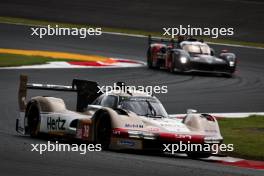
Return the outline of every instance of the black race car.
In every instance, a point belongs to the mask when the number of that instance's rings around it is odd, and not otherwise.
[[[149,45],[147,53],[147,62],[149,68],[163,68],[168,70],[172,72],[205,72],[216,73],[231,77],[234,73],[236,71],[237,61],[236,55],[225,50],[222,50],[220,54],[217,57],[214,50],[208,46],[208,44],[203,42],[202,40],[198,40],[193,38],[189,38],[185,39],[181,36],[178,40],[158,39],[154,39],[149,36]]]

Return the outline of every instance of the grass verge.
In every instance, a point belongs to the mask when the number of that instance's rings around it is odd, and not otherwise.
[[[0,54],[0,67],[20,66],[23,65],[29,65],[44,64],[48,62],[55,61],[74,61],[72,60],[67,59],[53,58],[38,56],[28,56],[13,54]]]
[[[19,24],[31,25],[44,26],[49,26],[47,25],[53,26],[58,25],[61,27],[75,27],[79,28],[84,27],[86,28],[91,27],[100,27],[102,26],[96,26],[80,24],[67,23],[57,22],[52,22],[43,20],[39,20],[22,18],[6,17],[1,17],[0,15],[0,23]],[[240,41],[225,39],[214,39],[206,37],[196,37],[199,38],[203,38],[205,41],[214,43],[225,44],[229,44],[247,46],[264,48],[264,43],[260,43],[250,42]],[[114,28],[106,27],[102,27],[102,32],[113,32],[120,33],[133,34],[144,35],[146,36],[151,35],[157,37],[165,37],[163,36],[162,36],[161,32],[153,32],[137,30],[127,29]]]
[[[224,138],[224,143],[227,144],[234,144],[234,150],[235,151],[226,153],[231,156],[249,159],[264,160],[264,116],[251,116],[247,118],[237,119],[231,119],[225,118],[218,121],[220,126],[221,132]]]

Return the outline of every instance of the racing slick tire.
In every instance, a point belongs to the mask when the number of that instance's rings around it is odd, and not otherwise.
[[[95,128],[95,143],[100,144],[101,144],[102,149],[105,150],[109,149],[109,146],[111,142],[111,134],[112,130],[110,117],[107,112],[101,112],[99,116],[97,120],[96,119]]]
[[[37,137],[39,136],[40,120],[40,112],[38,106],[36,102],[31,102],[33,103],[30,103],[28,108],[27,109],[26,116],[28,120],[27,119],[28,127],[28,131],[31,137]]]
[[[169,68],[169,71],[172,73],[176,72],[174,71],[175,67],[175,56],[174,55],[170,56],[172,57],[172,62]]]
[[[147,62],[148,68],[153,69],[153,62],[151,58],[151,54],[150,47],[147,52]]]

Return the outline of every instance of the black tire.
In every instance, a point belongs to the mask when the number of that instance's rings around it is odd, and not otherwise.
[[[171,73],[174,73],[174,66],[171,66],[169,69],[170,74]]]
[[[233,78],[233,73],[227,73],[223,74],[224,77],[227,78]]]
[[[172,64],[170,68],[169,69],[170,72],[172,73],[176,72],[174,71],[175,67],[175,59],[172,55]]]
[[[109,146],[111,142],[111,133],[112,129],[111,126],[111,122],[110,118],[108,114],[104,112],[105,113],[101,113],[99,117],[96,121],[95,128],[95,143],[100,144],[101,144],[102,149],[105,150],[109,149]]]
[[[147,52],[147,62],[148,68],[152,69],[153,67],[153,62],[151,58],[151,54],[150,47]]]
[[[188,157],[195,159],[203,158],[207,158],[211,156],[212,154],[208,152],[208,153],[194,152],[189,152],[191,153],[187,153]]]
[[[30,103],[27,114],[28,123],[28,127],[29,133],[31,137],[37,137],[39,136],[40,120],[40,112],[38,107],[36,103],[32,103],[31,105]]]

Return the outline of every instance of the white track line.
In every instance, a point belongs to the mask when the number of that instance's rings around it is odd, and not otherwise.
[[[207,43],[215,45],[226,46],[236,47],[252,49],[259,49],[264,50],[264,48],[262,47],[247,46],[243,45],[233,44],[223,43],[207,42],[205,43]],[[106,31],[101,33],[106,34],[115,35],[124,36],[125,36],[141,38],[147,38],[148,36],[137,34],[122,33],[118,32],[108,32]],[[28,26],[43,27],[47,27],[44,25],[28,24],[19,23],[7,22],[0,22],[0,23],[4,24],[8,24],[24,26]],[[153,37],[159,39],[161,38],[158,37]]]
[[[245,160],[241,158],[236,158],[227,156],[225,157],[212,156],[210,157],[202,160],[218,161],[231,162],[229,163]]]
[[[224,118],[244,118],[248,117],[252,115],[264,115],[264,112],[244,112],[246,113],[240,112],[242,113],[238,112],[236,113],[206,113],[204,114],[209,114],[215,116],[215,117]],[[173,118],[174,117],[182,117],[186,115],[187,114],[170,114],[169,116]],[[198,114],[202,114],[204,113],[200,113]]]
[[[264,50],[264,48],[260,47],[247,46],[243,45],[233,44],[221,43],[209,42],[205,42],[207,43],[215,45],[225,46],[238,47],[243,48],[256,49],[260,49]],[[144,38],[148,38],[148,36],[137,34],[129,34],[125,33],[111,32],[104,32],[102,33],[113,35],[127,36],[132,37]],[[159,37],[154,37],[152,38],[161,39],[160,37]]]

